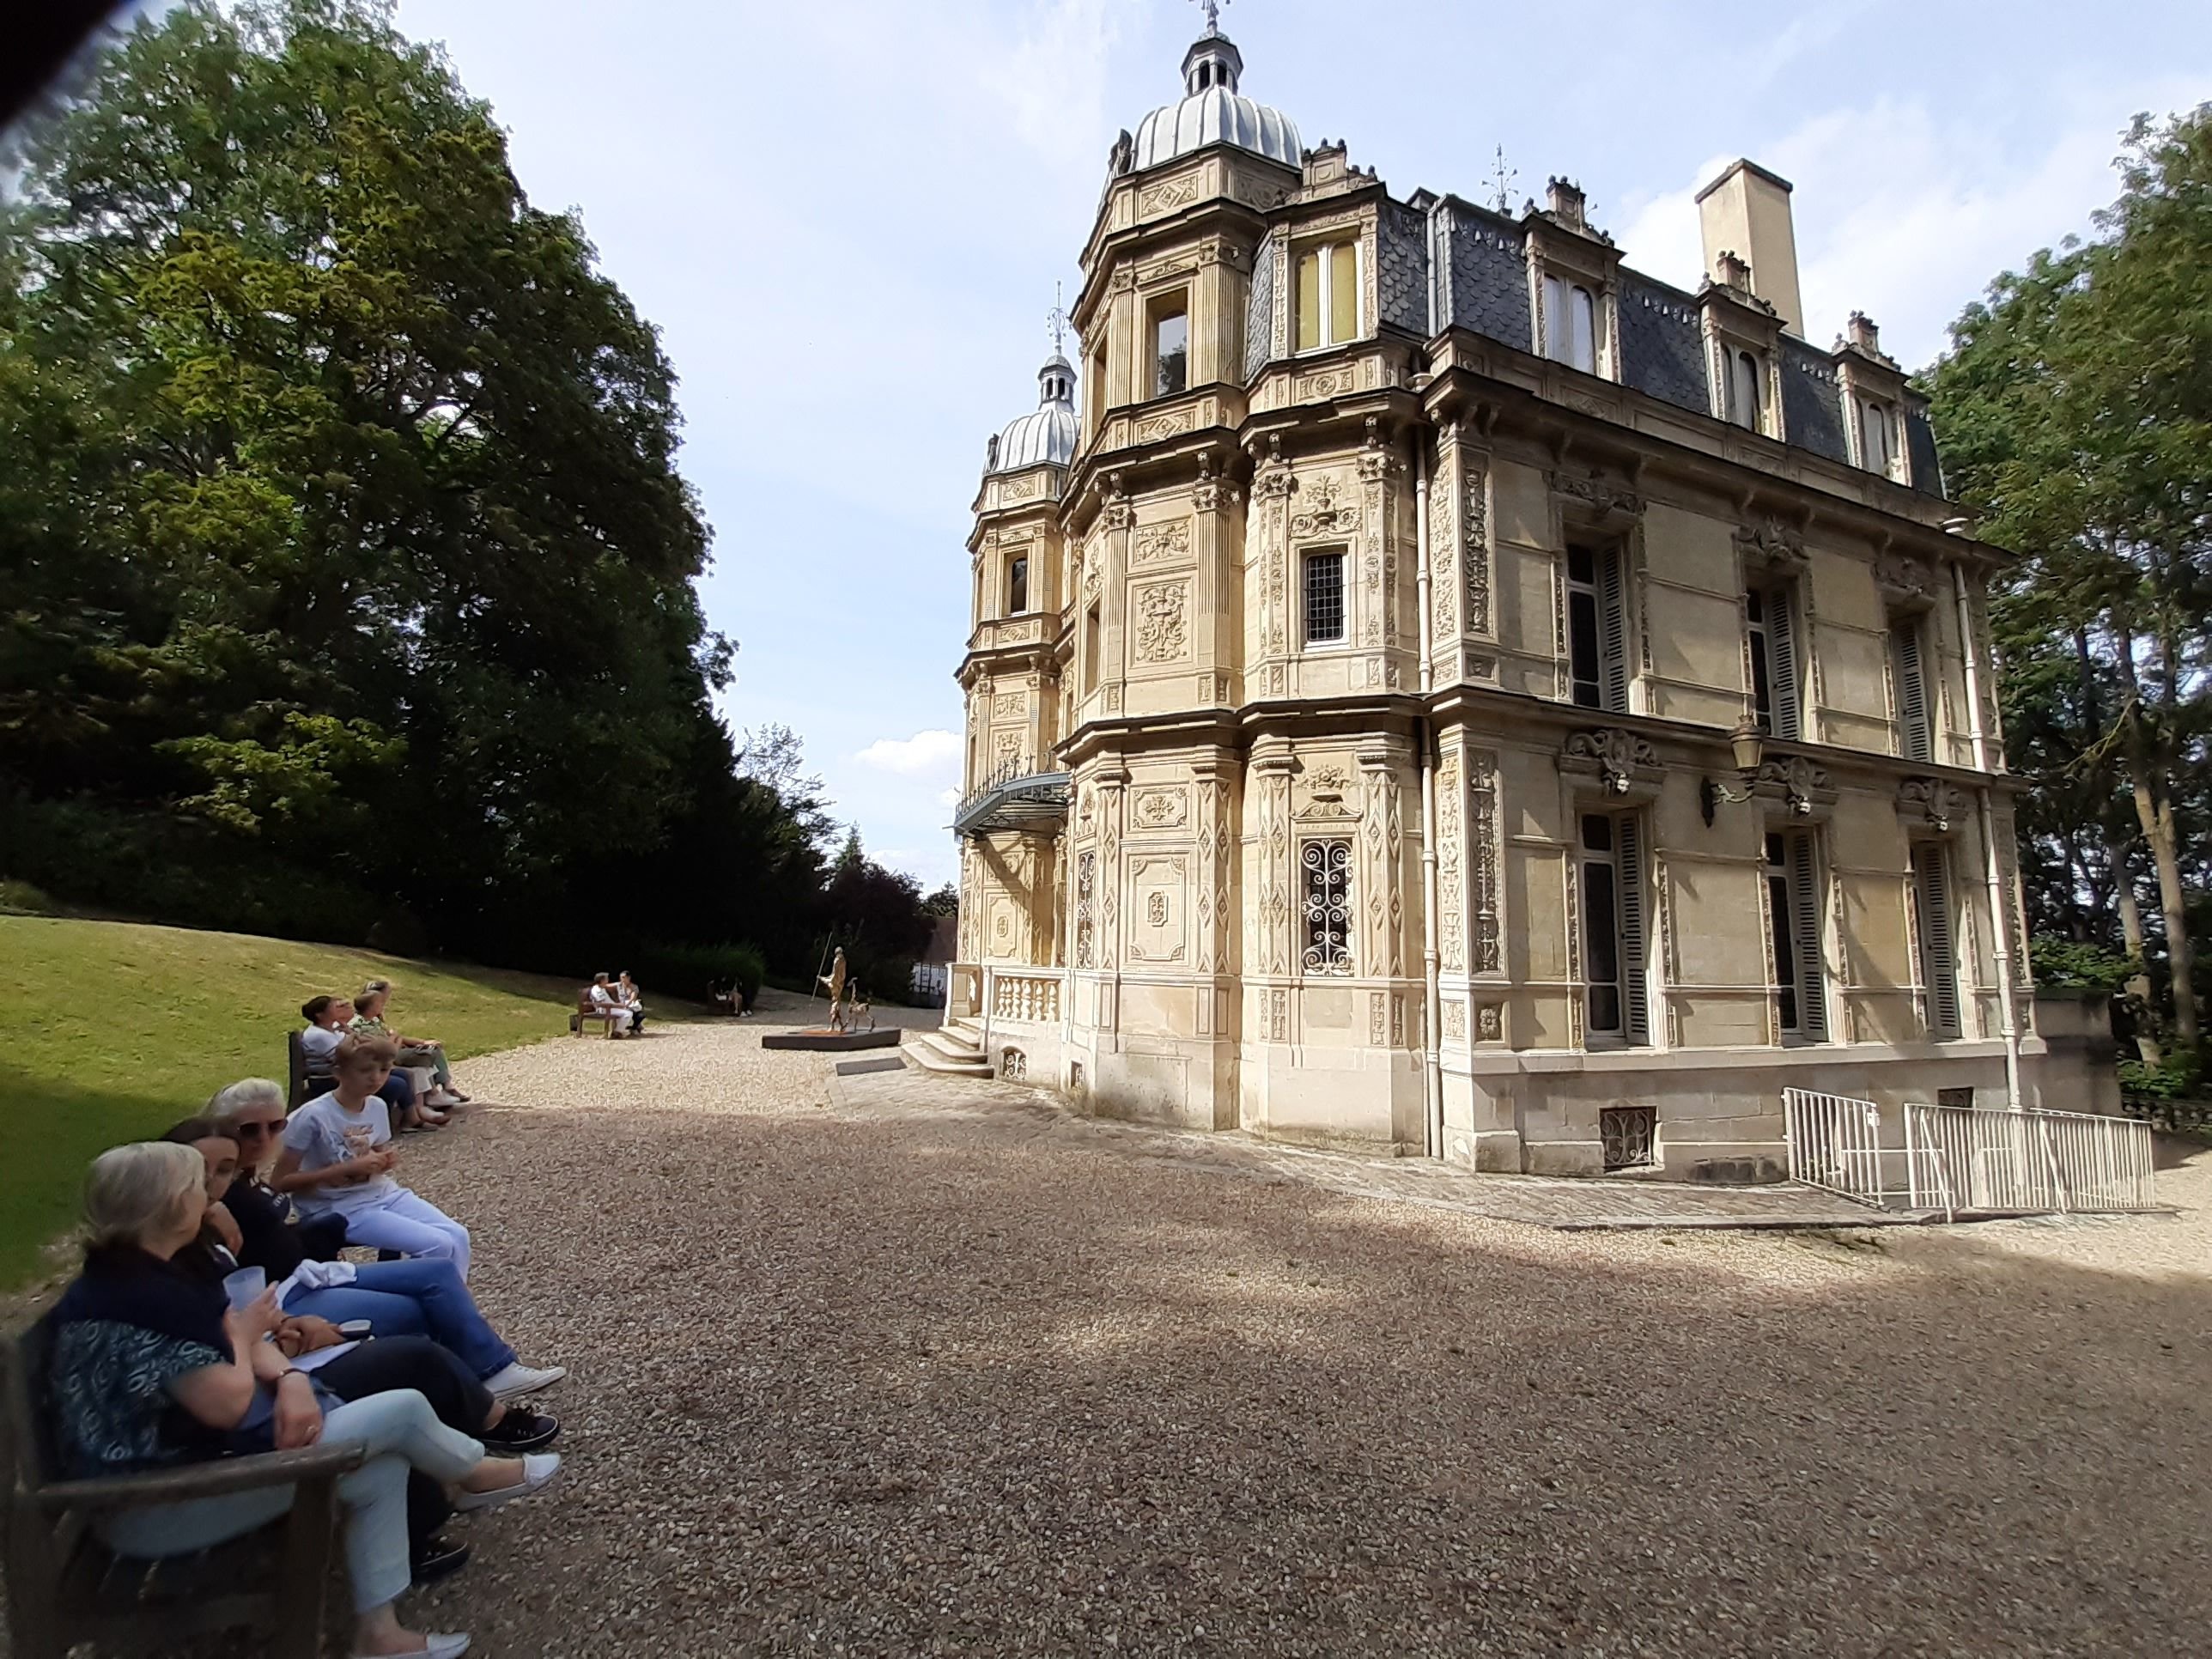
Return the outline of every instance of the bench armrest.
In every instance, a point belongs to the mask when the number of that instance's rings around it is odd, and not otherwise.
[[[33,1497],[40,1506],[47,1510],[131,1508],[266,1488],[352,1472],[367,1461],[367,1447],[358,1441],[343,1441],[294,1450],[231,1457],[136,1474],[52,1483],[36,1487]]]

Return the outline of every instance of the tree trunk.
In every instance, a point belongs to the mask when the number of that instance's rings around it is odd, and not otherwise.
[[[2156,1067],[2163,1059],[2159,1020],[2151,981],[2143,965],[2145,948],[2141,908],[2135,892],[2128,846],[2115,837],[2111,853],[2118,906],[2125,952],[2140,969],[2124,985],[2125,994],[2136,1006],[2136,1040],[2142,1062]]]
[[[2130,689],[2130,703],[2123,714],[2130,787],[2138,818],[2157,878],[2170,966],[2174,1038],[2180,1048],[2194,1051],[2199,1043],[2197,1012],[2193,989],[2193,951],[2188,930],[2174,818],[2158,741],[2146,721],[2130,631],[2118,629],[2118,663]]]

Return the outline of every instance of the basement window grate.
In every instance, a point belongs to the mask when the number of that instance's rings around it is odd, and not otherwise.
[[[1656,1109],[1650,1107],[1627,1107],[1602,1109],[1599,1115],[1604,1169],[1607,1171],[1645,1167],[1656,1163]]]

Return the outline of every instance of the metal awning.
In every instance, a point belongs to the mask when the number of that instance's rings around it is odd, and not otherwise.
[[[1012,757],[961,799],[951,828],[961,836],[1008,830],[1035,830],[1065,820],[1071,803],[1071,780],[1068,773],[1030,771],[1023,757]]]

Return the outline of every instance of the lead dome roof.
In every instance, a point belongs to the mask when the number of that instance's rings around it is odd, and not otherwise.
[[[1209,24],[1208,32],[1190,47],[1182,63],[1187,94],[1179,102],[1155,109],[1139,124],[1131,153],[1131,166],[1137,171],[1158,166],[1212,144],[1226,143],[1294,167],[1301,163],[1302,148],[1296,125],[1280,112],[1242,95],[1238,89],[1243,63],[1234,43]]]
[[[1039,370],[1040,404],[1036,410],[1011,421],[988,444],[985,475],[1014,471],[1038,465],[1067,465],[1074,455],[1079,428],[1073,399],[1073,369],[1057,349]]]

